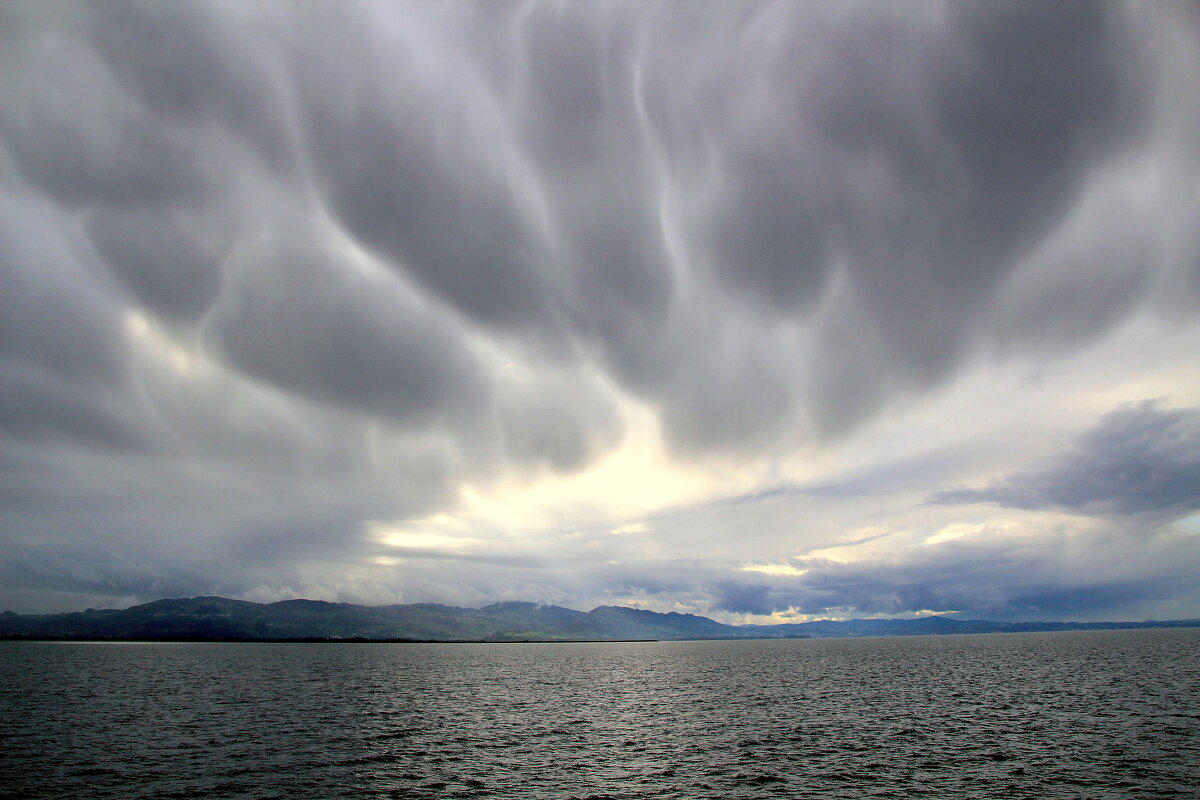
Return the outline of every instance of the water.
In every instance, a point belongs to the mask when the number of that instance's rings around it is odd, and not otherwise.
[[[1120,798],[1200,796],[1200,629],[798,641],[504,645],[102,644],[0,642],[0,797],[9,798],[692,798]]]

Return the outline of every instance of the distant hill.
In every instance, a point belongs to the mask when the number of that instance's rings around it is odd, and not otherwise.
[[[1200,627],[1200,620],[1090,623],[1043,622],[1010,623],[931,616],[907,620],[862,619],[773,625],[726,625],[695,614],[661,613],[615,606],[602,606],[587,612],[528,602],[503,602],[476,609],[428,603],[374,607],[298,599],[265,604],[215,597],[160,600],[122,610],[101,610],[49,615],[0,614],[0,637],[93,640],[290,640],[529,641],[614,640],[648,639],[673,640],[884,636],[974,633],[1082,630],[1158,627]]]

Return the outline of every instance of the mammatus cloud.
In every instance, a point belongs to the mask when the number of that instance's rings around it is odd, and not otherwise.
[[[0,541],[13,604],[90,604],[169,594],[314,595],[371,601],[533,599],[575,604],[620,597],[734,613],[846,606],[881,611],[934,602],[915,565],[966,544],[919,549],[885,536],[881,565],[869,591],[835,589],[874,561],[774,576],[763,590],[740,563],[791,557],[907,514],[965,514],[964,502],[1160,521],[1190,509],[1194,412],[1144,404],[1113,413],[1056,462],[991,471],[1010,477],[987,484],[982,454],[938,482],[986,488],[935,493],[932,506],[891,486],[846,499],[807,491],[716,515],[697,511],[777,485],[826,486],[842,473],[856,436],[887,429],[899,464],[918,457],[922,403],[960,391],[965,375],[1019,366],[1052,377],[1026,392],[1042,430],[1057,430],[1082,389],[1052,379],[1056,367],[1112,345],[1124,360],[1089,375],[1089,388],[1112,387],[1138,363],[1155,365],[1120,401],[1178,394],[1184,370],[1162,354],[1194,338],[1200,285],[1200,18],[1192,4],[854,3],[350,3],[301,9],[278,3],[9,3],[0,9]],[[465,541],[426,557],[380,538],[384,529]],[[962,440],[999,438],[981,417]],[[1055,554],[1063,544],[1047,532],[1029,535]],[[1005,574],[1003,549],[978,558]],[[640,469],[636,493],[613,475]],[[1043,591],[1083,592],[1048,576]],[[635,536],[604,532],[650,520]],[[752,544],[739,561],[729,537]],[[973,603],[949,591],[941,607]]]

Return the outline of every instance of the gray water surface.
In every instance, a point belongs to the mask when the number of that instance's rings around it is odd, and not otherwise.
[[[131,644],[0,642],[0,798],[738,798],[765,797],[874,798],[1090,798],[1200,797],[1200,629],[825,640],[511,645]]]

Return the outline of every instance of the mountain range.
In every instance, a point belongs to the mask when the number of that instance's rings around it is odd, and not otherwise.
[[[1200,620],[1125,622],[1002,622],[958,619],[937,615],[904,620],[886,619],[827,620],[773,625],[726,625],[700,615],[661,612],[603,605],[588,612],[529,602],[502,602],[476,609],[429,603],[380,606],[368,606],[299,599],[266,604],[210,596],[160,600],[120,610],[109,609],[45,615],[0,614],[0,638],[96,640],[310,640],[483,641],[680,640],[880,636],[1080,630],[1158,627],[1200,627]]]

